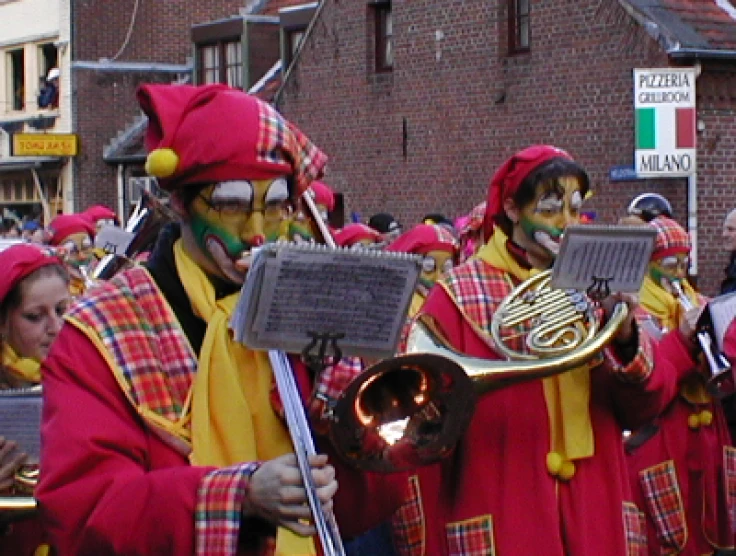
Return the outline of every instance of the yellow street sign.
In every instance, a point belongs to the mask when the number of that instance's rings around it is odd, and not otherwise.
[[[75,134],[43,134],[17,133],[13,135],[13,156],[76,156],[78,153],[78,136]]]

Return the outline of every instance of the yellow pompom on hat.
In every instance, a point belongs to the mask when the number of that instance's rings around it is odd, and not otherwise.
[[[303,193],[312,181],[320,178],[328,158],[305,135],[268,104],[242,91],[222,85],[207,85],[201,86],[145,84],[138,89],[137,96],[140,106],[149,119],[145,142],[149,154],[145,166],[148,173],[157,178],[161,187],[169,191],[192,185],[235,180],[270,179],[282,176],[294,176],[298,195]]]

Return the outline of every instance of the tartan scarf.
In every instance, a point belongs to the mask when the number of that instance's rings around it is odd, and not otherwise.
[[[40,369],[41,365],[38,360],[31,358],[20,357],[6,340],[2,347],[2,366],[16,379],[36,384],[41,382],[41,373]]]
[[[552,450],[562,455],[569,460],[582,459],[594,455],[594,434],[589,410],[590,392],[590,368],[586,365],[560,374],[542,379],[550,426],[550,441]],[[518,280],[523,281],[538,273],[538,269],[524,269],[507,249],[508,238],[500,228],[496,227],[489,241],[479,250],[477,257],[492,266],[512,275]]]
[[[273,378],[267,352],[250,350],[232,339],[228,323],[238,301],[239,292],[218,300],[213,287],[205,272],[187,255],[180,238],[174,245],[174,255],[177,271],[195,314],[208,323],[199,356],[199,364],[193,387],[192,408],[192,452],[190,459],[196,465],[211,465],[223,467],[247,461],[268,460],[293,451],[288,431],[271,407],[270,394]],[[316,554],[312,539],[301,537],[283,528],[278,528],[275,555],[304,556]]]

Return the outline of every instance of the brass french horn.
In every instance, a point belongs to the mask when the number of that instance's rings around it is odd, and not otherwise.
[[[462,354],[451,348],[431,319],[424,316],[414,321],[407,338],[405,353],[378,363],[367,369],[349,385],[335,406],[330,434],[332,442],[339,455],[358,469],[385,472],[411,469],[438,461],[450,453],[469,424],[478,395],[507,386],[550,376],[581,366],[595,358],[616,334],[627,317],[628,309],[625,303],[618,303],[604,328],[600,331],[599,308],[581,292],[550,288],[551,271],[546,271],[531,278],[516,287],[497,309],[490,324],[493,347],[510,360],[491,361]]]

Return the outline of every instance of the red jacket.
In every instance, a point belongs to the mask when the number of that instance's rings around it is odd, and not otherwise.
[[[126,398],[102,356],[85,335],[71,325],[63,328],[44,367],[44,386],[45,400],[42,430],[43,447],[41,481],[36,493],[43,517],[60,555],[97,556],[102,554],[139,555],[165,554],[188,555],[195,551],[194,512],[197,490],[203,477],[213,469],[189,465],[188,460],[147,427]],[[335,501],[337,518],[344,537],[350,538],[386,519],[399,504],[404,491],[396,485],[405,483],[405,478],[360,474],[344,467],[334,458],[330,459],[337,469],[340,488]],[[254,520],[241,526],[241,554],[261,554],[255,542],[245,542],[247,532],[257,541],[264,525]]]
[[[591,394],[589,408],[595,440],[595,455],[575,462],[576,472],[569,481],[559,480],[548,472],[546,462],[550,447],[548,411],[540,379],[499,389],[480,396],[470,428],[450,458],[418,472],[412,485],[414,498],[405,503],[394,522],[396,539],[401,556],[442,556],[476,554],[500,555],[541,554],[548,556],[628,556],[645,554],[645,534],[643,514],[632,504],[622,443],[622,429],[652,419],[674,394],[679,374],[691,363],[686,347],[673,335],[656,348],[656,368],[640,383],[624,382],[603,364],[591,371]],[[451,344],[463,353],[489,359],[501,358],[479,336],[444,288],[434,287],[422,311],[434,317]],[[489,304],[500,301],[508,292],[499,291],[499,300],[484,299]],[[682,358],[685,368],[674,364]],[[640,343],[650,341],[640,336]],[[671,356],[661,359],[662,352]]]

